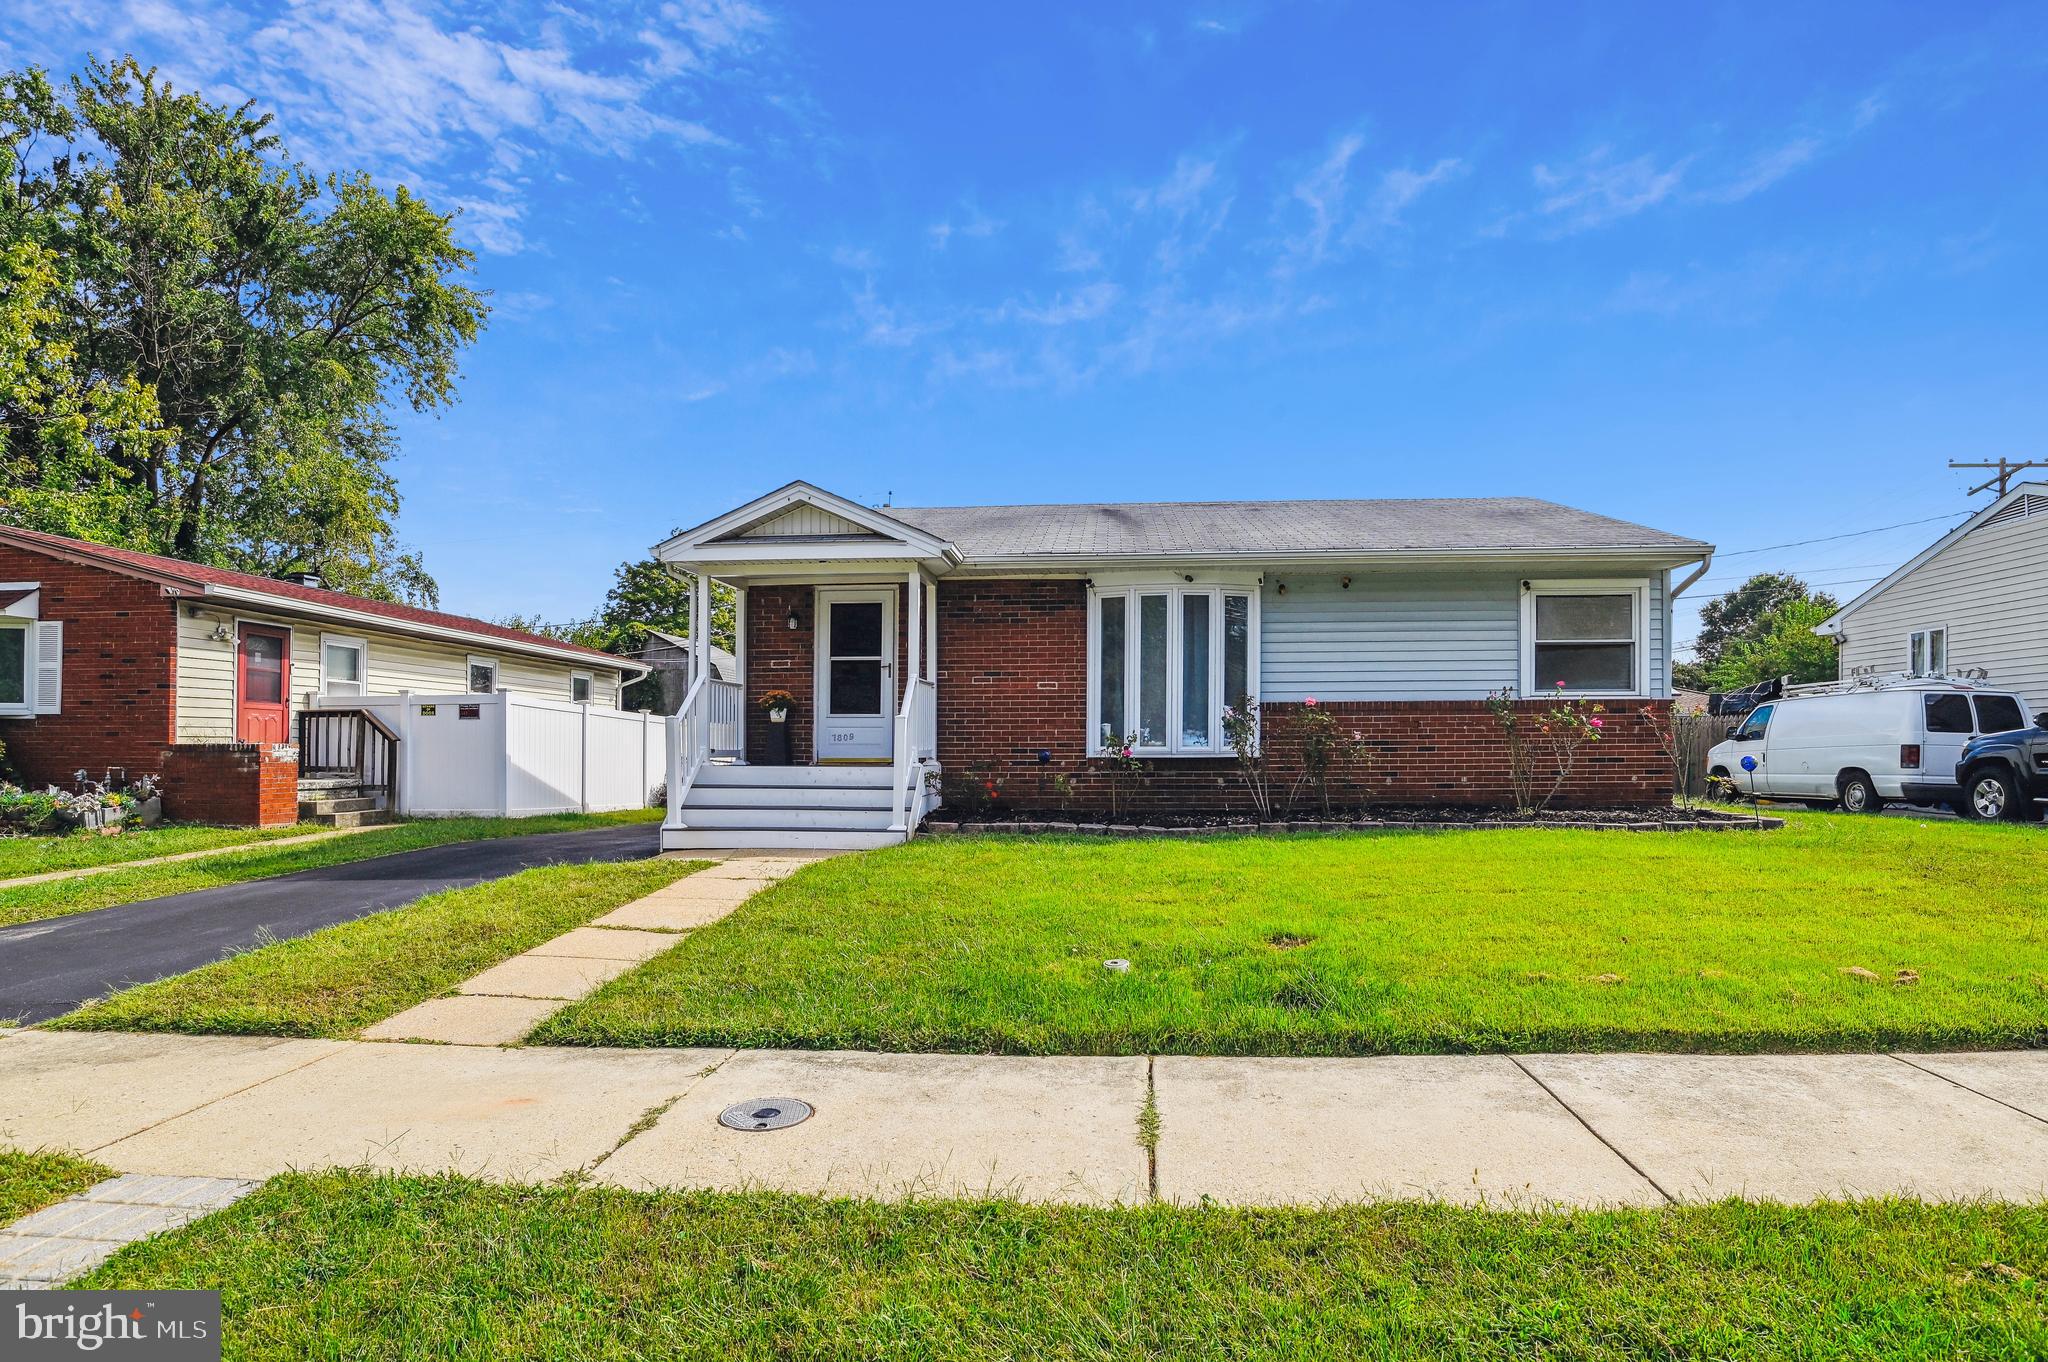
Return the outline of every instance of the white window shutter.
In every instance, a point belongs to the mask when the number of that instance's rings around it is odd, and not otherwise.
[[[62,667],[62,637],[63,625],[61,621],[39,621],[35,626],[36,633],[34,711],[38,715],[59,713],[61,709]]]

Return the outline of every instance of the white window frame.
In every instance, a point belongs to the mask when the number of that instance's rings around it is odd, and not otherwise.
[[[1540,689],[1541,694],[1572,698],[1613,698],[1650,696],[1650,653],[1648,637],[1650,586],[1649,579],[1628,578],[1540,579],[1527,582],[1521,596],[1520,692],[1524,698],[1535,698],[1539,691],[1536,676],[1536,603],[1540,596],[1605,595],[1632,595],[1632,617],[1635,664],[1633,686],[1623,689]]]
[[[325,697],[331,694],[362,696],[368,695],[368,647],[366,639],[362,637],[322,633],[320,639],[319,672],[320,683],[319,696]],[[328,647],[352,648],[358,655],[358,675],[355,683],[360,688],[354,692],[336,692],[331,689],[331,679],[328,674]]]
[[[1906,671],[1911,675],[1946,675],[1949,658],[1949,646],[1950,636],[1946,623],[1913,630],[1909,635]],[[1932,642],[1935,635],[1940,635],[1941,642],[1942,665],[1938,669],[1932,665]],[[1916,653],[1924,656],[1929,664],[1924,669],[1915,664]]]
[[[594,673],[586,670],[571,670],[570,675],[570,699],[572,703],[592,703],[594,698]],[[584,685],[585,693],[580,701],[576,695],[576,688],[579,681]]]
[[[1104,582],[1089,587],[1087,615],[1087,750],[1090,756],[1106,755],[1100,709],[1101,655],[1101,602],[1108,598],[1125,598],[1125,696],[1127,712],[1137,704],[1139,689],[1139,644],[1138,597],[1160,595],[1167,596],[1167,743],[1133,748],[1133,753],[1148,758],[1227,758],[1234,755],[1223,732],[1222,709],[1239,697],[1224,697],[1224,597],[1241,595],[1247,602],[1247,684],[1256,700],[1260,683],[1260,585],[1257,581],[1189,581],[1184,579]],[[1183,664],[1182,641],[1184,614],[1183,597],[1202,596],[1210,599],[1209,662],[1211,720],[1208,747],[1182,747]],[[1120,736],[1128,730],[1123,722],[1113,725]]]
[[[23,635],[23,659],[22,698],[20,702],[0,702],[0,717],[33,717],[36,713],[39,665],[38,648],[39,621],[32,617],[0,614],[0,628],[19,629]]]
[[[464,680],[464,693],[483,693],[470,691],[471,670],[480,666],[490,670],[492,688],[490,693],[498,693],[500,689],[500,669],[498,660],[494,657],[482,655],[467,655]]]

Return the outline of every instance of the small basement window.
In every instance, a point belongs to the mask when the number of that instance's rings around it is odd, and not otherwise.
[[[1647,691],[1647,587],[1640,582],[1590,581],[1532,582],[1523,597],[1523,636],[1522,691],[1524,695],[1626,695]]]

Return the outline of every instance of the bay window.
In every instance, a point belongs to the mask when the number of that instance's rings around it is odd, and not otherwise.
[[[1522,602],[1522,694],[1527,695],[1622,695],[1647,693],[1647,585],[1638,581],[1592,580],[1529,582]]]
[[[1162,586],[1136,585],[1093,589],[1089,599],[1089,751],[1099,754],[1129,737],[1135,751],[1150,755],[1217,755],[1226,750],[1221,723],[1224,706],[1238,704],[1250,694],[1256,675],[1255,587],[1189,585]]]

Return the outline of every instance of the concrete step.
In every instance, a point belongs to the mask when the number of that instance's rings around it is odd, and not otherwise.
[[[766,786],[800,788],[888,788],[893,777],[893,768],[887,764],[870,766],[763,766],[708,763],[700,769],[693,786]]]
[[[887,808],[859,809],[823,808],[783,805],[770,807],[711,808],[686,806],[682,815],[683,823],[692,828],[746,829],[762,827],[885,830],[891,820]]]
[[[316,813],[302,820],[334,828],[353,828],[382,825],[397,822],[396,816],[382,809],[371,809],[358,811]]]
[[[897,844],[907,840],[903,833],[846,829],[799,828],[786,827],[741,829],[664,827],[660,833],[663,851],[704,849],[749,848],[871,849]]]
[[[687,808],[802,807],[806,808],[879,809],[888,807],[892,791],[886,786],[833,786],[695,785],[688,791],[684,801]]]
[[[330,813],[357,812],[378,809],[383,806],[383,797],[379,795],[357,795],[305,798],[303,790],[299,810],[302,819]]]

